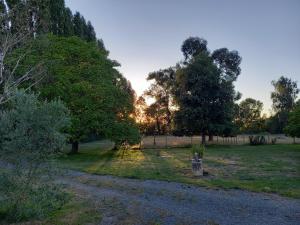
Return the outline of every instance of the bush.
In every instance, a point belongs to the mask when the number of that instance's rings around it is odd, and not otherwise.
[[[48,182],[42,183],[37,183],[34,185],[28,185],[21,180],[16,180],[12,181],[12,173],[2,173],[0,176],[1,181],[0,186],[0,193],[3,197],[0,201],[0,219],[4,219],[8,222],[24,221],[29,220],[33,218],[37,219],[41,219],[46,217],[52,212],[61,208],[68,200],[68,196],[61,190],[60,186],[52,184]]]
[[[192,148],[192,154],[194,158],[195,153],[197,153],[199,157],[199,158],[203,158],[204,157],[204,153],[205,149],[204,145],[193,145]]]
[[[264,136],[249,136],[249,139],[250,145],[261,145],[266,144],[266,140]]]
[[[276,144],[277,138],[276,137],[274,138],[271,139],[271,144]]]
[[[40,218],[44,216],[49,212],[58,208],[64,202],[63,193],[59,191],[59,188],[51,182],[51,178],[54,172],[51,166],[51,159],[59,155],[66,142],[66,135],[61,132],[69,124],[68,111],[60,101],[42,102],[38,100],[38,96],[33,94],[27,94],[22,91],[18,91],[8,104],[4,110],[0,112],[0,161],[4,162],[9,165],[4,171],[0,171],[0,204],[3,217],[12,221],[19,221],[33,217]]]

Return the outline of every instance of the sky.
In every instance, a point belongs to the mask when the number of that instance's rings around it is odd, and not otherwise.
[[[264,112],[269,114],[271,107],[270,93],[273,89],[271,82],[283,75],[288,77],[300,82],[300,0],[185,0],[65,0],[66,4],[73,12],[78,11],[87,19],[91,21],[99,38],[103,39],[105,46],[110,52],[110,58],[118,61],[121,65],[119,70],[131,83],[139,96],[150,85],[146,80],[148,73],[173,66],[183,58],[180,48],[184,40],[191,36],[197,36],[208,40],[208,48],[212,51],[219,48],[226,47],[230,50],[237,50],[242,58],[241,67],[242,71],[235,85],[237,90],[242,93],[242,99],[249,97],[262,101],[264,105]]]

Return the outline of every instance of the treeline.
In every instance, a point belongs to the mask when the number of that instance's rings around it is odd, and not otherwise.
[[[290,134],[289,130],[284,129],[289,125],[289,117],[292,118],[294,111],[299,110],[300,104],[300,100],[297,101],[297,96],[299,92],[296,81],[293,81],[289,78],[281,76],[278,80],[275,80],[271,82],[274,88],[274,91],[272,91],[270,96],[273,103],[272,106],[272,114],[268,116],[262,113],[263,107],[263,103],[258,100],[251,98],[247,98],[239,103],[236,110],[235,120],[234,121],[240,133],[246,133],[250,134],[257,133],[262,133],[267,132],[273,134],[279,134],[283,133]],[[293,125],[295,126],[299,126],[299,122]],[[291,135],[295,137],[299,135]],[[295,122],[290,121],[291,124]]]
[[[263,132],[276,133],[290,133],[284,129],[288,124],[289,113],[299,107],[299,100],[296,102],[298,91],[296,82],[285,77],[281,77],[276,81],[272,81],[275,90],[271,93],[271,98],[273,102],[273,115],[269,117],[262,114],[263,107],[263,103],[252,98],[248,98],[238,103],[241,98],[242,94],[235,90],[234,84],[241,72],[240,64],[242,59],[237,51],[231,51],[226,48],[217,49],[211,52],[207,47],[207,40],[196,37],[190,37],[183,42],[181,48],[184,58],[174,66],[150,73],[146,79],[153,82],[140,98],[135,102],[136,108],[135,115],[141,131],[144,135],[159,135],[163,134],[184,135],[202,135],[202,142],[205,142],[205,136],[208,135],[212,139],[214,135],[227,136],[232,136],[242,133],[259,133]],[[146,103],[146,98],[151,98],[154,102],[148,106]]]
[[[65,6],[65,0],[30,0],[26,1],[20,0],[7,0],[0,2],[0,8],[1,12],[12,10],[16,11],[15,15],[20,14],[13,19],[16,20],[22,19],[28,23],[28,26],[32,28],[36,34],[51,33],[55,35],[68,37],[69,36],[75,36],[79,37],[84,40],[90,42],[96,42],[99,47],[104,49],[104,45],[102,39],[97,39],[95,31],[93,26],[90,21],[86,21],[86,19],[78,12],[73,13],[69,8]],[[11,22],[14,24],[14,21]]]

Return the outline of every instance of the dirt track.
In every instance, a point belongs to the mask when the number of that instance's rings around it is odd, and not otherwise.
[[[298,200],[285,198],[275,195],[255,193],[239,190],[215,190],[203,188],[182,184],[170,182],[147,180],[145,181],[107,176],[92,175],[74,171],[71,171],[62,181],[84,196],[98,203],[104,207],[101,224],[105,225],[114,224],[177,224],[187,225],[190,224],[220,224],[224,225],[241,224],[277,224],[275,225],[299,224],[300,218],[300,201]]]

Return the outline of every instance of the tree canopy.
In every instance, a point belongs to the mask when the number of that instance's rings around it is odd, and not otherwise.
[[[133,112],[134,93],[129,82],[114,68],[115,63],[108,59],[105,51],[100,49],[93,43],[86,42],[76,37],[60,37],[49,35],[35,41],[30,55],[28,55],[26,61],[21,68],[26,70],[26,65],[31,64],[38,60],[42,59],[45,63],[47,73],[43,80],[36,86],[36,90],[40,92],[42,97],[46,99],[53,99],[58,97],[64,102],[71,112],[71,120],[72,124],[69,132],[71,136],[70,139],[73,144],[73,149],[76,153],[78,149],[78,142],[87,135],[94,133],[114,140],[117,144],[126,141],[130,143],[135,143],[139,141],[139,136],[133,121],[130,116]]]
[[[273,108],[275,112],[275,114],[271,119],[269,122],[269,127],[274,127],[274,132],[278,133],[282,133],[284,128],[287,124],[288,117],[288,113],[294,108],[299,90],[297,87],[297,82],[293,81],[289,78],[281,76],[276,82],[276,80],[272,81],[272,85],[274,86],[274,90],[271,94],[271,98],[273,102]]]
[[[176,84],[175,97],[178,107],[175,118],[175,123],[178,129],[187,134],[202,134],[204,139],[206,134],[221,134],[230,133],[234,127],[232,123],[234,111],[234,102],[239,95],[234,90],[233,81],[236,80],[240,73],[240,66],[241,58],[237,51],[229,51],[225,48],[215,50],[211,55],[207,49],[207,41],[196,37],[185,40],[182,46],[182,51],[186,61],[182,67],[177,70],[176,77]]]
[[[254,132],[258,132],[262,130],[263,129],[264,121],[261,116],[262,111],[263,107],[263,103],[258,100],[257,100],[250,98],[246,98],[245,100],[241,101],[238,107],[238,114],[236,120],[236,122],[239,126],[241,131],[244,132],[250,132],[250,133]]]
[[[284,128],[284,132],[288,135],[294,137],[300,137],[300,106],[297,106],[289,113],[288,118],[288,122],[286,127]]]

